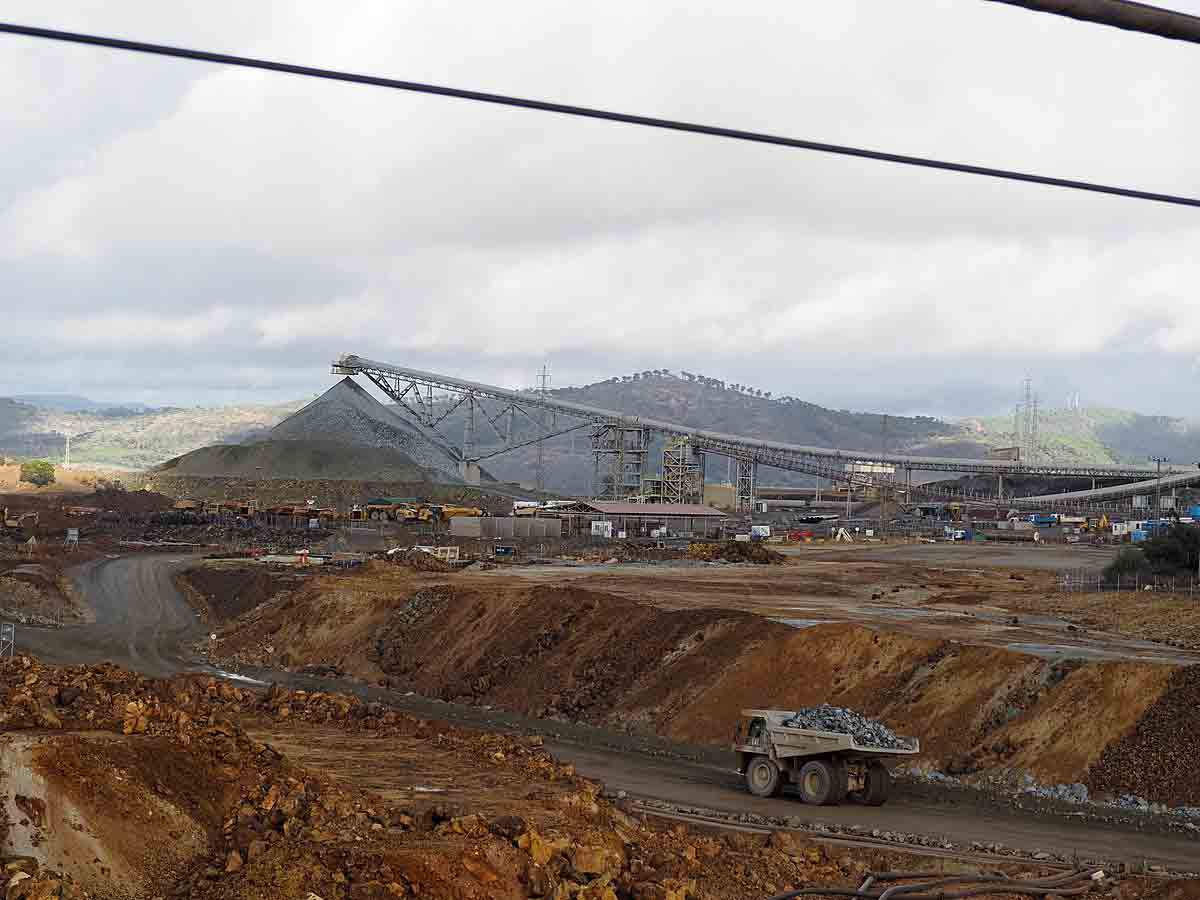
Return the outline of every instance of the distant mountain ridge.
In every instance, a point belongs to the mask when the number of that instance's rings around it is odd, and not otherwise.
[[[656,370],[580,386],[555,389],[550,393],[563,399],[712,430],[832,448],[978,458],[989,449],[1013,443],[1011,415],[949,420],[836,410],[710,378]],[[304,402],[269,405],[253,404],[203,409],[164,409],[118,415],[48,409],[10,399],[0,399],[0,454],[61,458],[65,432],[80,436],[72,441],[72,459],[84,464],[146,469],[204,446],[276,439],[271,430],[305,406]],[[1184,418],[1145,416],[1125,410],[1093,408],[1078,410],[1042,410],[1040,433],[1045,458],[1079,462],[1144,462],[1149,455],[1169,456],[1176,463],[1200,462],[1200,424]],[[586,429],[548,441],[544,447],[549,488],[581,494],[590,490],[593,463]],[[532,481],[536,448],[531,446],[490,458],[486,467],[500,480]],[[393,425],[375,446],[385,446],[411,430],[428,440],[429,434],[400,416],[395,406],[381,404]],[[439,427],[446,444],[459,445],[464,421],[459,411]],[[430,468],[446,469],[446,446],[441,446],[432,467],[429,459],[415,461]],[[377,403],[376,398],[351,380],[347,393]],[[482,426],[476,436],[483,446],[496,436]],[[353,426],[325,423],[319,431]],[[765,476],[785,480],[783,472]],[[710,469],[710,478],[724,475]]]
[[[15,394],[11,399],[43,409],[67,412],[98,412],[104,410],[121,410],[133,413],[142,413],[150,411],[155,408],[139,402],[98,402],[79,395],[67,394]]]

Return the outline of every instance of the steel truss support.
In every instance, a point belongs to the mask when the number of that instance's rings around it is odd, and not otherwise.
[[[503,401],[498,410],[490,411],[483,401],[489,401],[495,409],[498,401],[483,391],[447,389],[453,399],[447,402],[434,400],[432,383],[399,375],[373,371],[363,371],[365,375],[387,396],[403,410],[411,420],[446,440],[446,435],[437,429],[454,413],[461,411],[463,416],[463,434],[460,449],[453,446],[454,440],[449,440],[450,449],[458,455],[464,478],[477,484],[479,461],[532,444],[541,445],[545,440],[588,426],[588,422],[574,422],[566,427],[560,427],[556,411],[541,398],[531,398],[528,403],[516,399]],[[480,417],[500,442],[500,448],[486,442],[486,453],[480,439]],[[528,425],[519,433],[515,426],[517,414],[523,416]],[[534,434],[529,434],[530,423]]]
[[[964,499],[964,495],[910,484],[912,470],[1016,476],[1025,475],[1147,480],[1159,477],[1157,470],[1144,466],[1120,465],[1075,466],[1052,460],[1039,461],[967,460],[803,446],[702,430],[569,401],[549,392],[511,390],[449,376],[346,355],[334,361],[332,372],[344,375],[365,375],[413,420],[432,431],[453,411],[473,404],[499,440],[481,448],[477,429],[469,452],[475,462],[580,428],[593,428],[597,466],[594,487],[598,495],[627,497],[640,492],[640,478],[630,482],[626,463],[640,476],[648,432],[671,438],[687,438],[693,451],[719,455],[787,471],[800,472],[841,482],[853,481],[856,487],[871,486],[896,491],[902,482],[882,484],[890,479],[845,473],[846,464],[879,463],[904,471],[905,499],[911,501],[916,494],[947,499]],[[1099,498],[1008,498],[1014,506],[1089,509]],[[1200,470],[1171,466],[1171,487],[1200,482]],[[633,448],[622,448],[612,435],[614,430],[640,435]],[[461,399],[435,404],[432,396],[435,389]],[[514,422],[518,415],[527,422],[520,435],[514,433]],[[556,427],[553,417],[573,423]],[[1130,494],[1141,486],[1128,486],[1120,490]],[[1169,467],[1163,467],[1162,477],[1167,478]],[[491,412],[482,403],[493,404]]]
[[[591,439],[594,458],[593,493],[596,499],[621,501],[641,493],[643,471],[651,437],[650,429],[637,426],[630,426],[619,423],[597,424],[593,429]]]
[[[0,659],[7,657],[13,657],[15,653],[15,624],[9,623],[0,623]]]
[[[698,504],[703,502],[703,454],[696,452],[690,440],[686,437],[669,440],[663,449],[662,466],[662,499],[664,503]]]
[[[756,494],[758,461],[738,459],[736,463],[735,500],[735,510],[739,513],[751,514],[753,511]]]

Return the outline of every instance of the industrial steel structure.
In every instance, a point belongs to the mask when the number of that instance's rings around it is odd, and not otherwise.
[[[867,487],[883,485],[899,491],[927,490],[912,483],[913,472],[944,472],[1006,476],[1072,477],[1147,481],[1158,474],[1154,466],[1121,464],[1071,464],[1050,460],[964,459],[808,446],[717,432],[573,402],[542,391],[519,391],[345,354],[331,364],[334,375],[364,375],[420,425],[434,430],[461,408],[465,415],[460,457],[464,478],[478,477],[480,461],[578,429],[590,429],[595,463],[595,495],[601,499],[622,500],[640,493],[653,433],[673,440],[674,453],[719,454],[737,461],[736,492],[738,508],[747,511],[752,507],[758,466],[763,465]],[[1200,468],[1164,466],[1161,484],[1174,487],[1200,482]],[[1074,492],[1073,502],[1128,493],[1128,485]],[[1016,505],[1050,505],[1069,495],[1047,495],[1035,498],[1010,498],[1003,501]],[[477,431],[485,422],[501,444],[480,451]],[[434,392],[452,399],[435,405]]]
[[[670,440],[664,448],[662,456],[662,502],[677,504],[703,504],[704,466],[704,455],[702,451],[698,452],[687,438],[676,437]]]

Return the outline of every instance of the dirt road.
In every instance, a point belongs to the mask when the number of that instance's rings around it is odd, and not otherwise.
[[[1119,827],[1029,815],[996,806],[985,808],[907,796],[902,785],[898,796],[882,807],[869,809],[851,804],[833,807],[812,807],[791,796],[774,799],[755,798],[744,789],[740,778],[730,769],[561,744],[550,744],[555,755],[573,761],[581,775],[603,782],[611,790],[624,789],[631,795],[724,812],[747,813],[777,817],[795,817],[805,822],[941,836],[959,846],[973,842],[988,844],[999,843],[1033,853],[1044,850],[1059,853],[1077,852],[1085,859],[1131,862],[1143,860],[1175,870],[1192,870],[1200,857],[1200,842],[1186,838],[1141,833],[1128,826]]]
[[[818,809],[790,800],[762,800],[747,796],[728,767],[720,763],[710,747],[695,762],[652,755],[672,751],[664,742],[554,722],[525,719],[498,711],[456,706],[369,687],[357,682],[307,678],[286,673],[264,671],[248,673],[264,680],[277,679],[291,685],[352,693],[424,715],[491,730],[529,731],[549,736],[559,757],[575,763],[582,774],[601,780],[612,790],[706,808],[778,816],[795,816],[804,820],[935,835],[947,835],[958,844],[971,841],[1000,842],[1028,850],[1083,854],[1105,859],[1140,860],[1179,869],[1193,869],[1200,854],[1200,841],[1149,832],[1133,822],[1117,827],[1083,820],[1026,815],[1008,808],[975,801],[936,802],[903,794],[883,809],[851,806]],[[110,660],[155,677],[186,671],[213,671],[189,658],[187,643],[203,633],[171,577],[192,562],[188,557],[155,555],[99,561],[77,569],[75,587],[95,611],[96,623],[53,631],[30,629],[19,631],[19,649],[31,651],[49,662],[74,663]],[[368,770],[377,779],[388,758],[385,751]],[[696,749],[679,747],[684,754]]]
[[[935,566],[981,566],[1054,572],[1067,571],[1099,572],[1116,557],[1118,547],[1075,544],[1058,544],[950,543],[942,542],[934,544],[920,543],[914,544],[805,545],[784,551],[787,555],[802,558],[821,558],[855,562],[862,561],[901,562]]]
[[[1160,865],[1172,870],[1193,871],[1200,856],[1200,843],[1186,837],[1144,832],[1132,819],[1115,826],[1073,818],[1036,815],[987,803],[968,795],[940,794],[932,798],[924,788],[897,784],[897,795],[884,807],[868,808],[851,804],[835,807],[809,807],[795,798],[761,799],[748,794],[734,771],[716,761],[690,761],[651,756],[638,751],[580,744],[588,735],[557,723],[542,723],[570,733],[571,740],[551,740],[546,743],[558,759],[573,763],[581,775],[602,782],[609,792],[626,791],[630,798],[661,800],[685,808],[700,808],[717,812],[791,818],[799,823],[870,829],[941,837],[959,847],[998,843],[1028,852],[1077,853],[1085,860]],[[338,773],[336,777],[351,785],[399,798],[417,792],[436,792],[456,800],[465,790],[458,776],[441,778],[419,754],[399,754],[393,745],[368,738],[349,740],[343,733],[319,727],[303,726],[283,737],[260,729],[254,735],[285,751],[294,761]],[[498,713],[440,705],[435,712],[427,708],[414,710],[423,715],[441,715],[463,725],[479,724],[495,731],[517,724]],[[485,766],[471,778],[471,782],[488,774]]]
[[[195,562],[195,557],[150,555],[94,560],[72,571],[73,587],[94,613],[94,622],[60,629],[18,628],[17,649],[31,652],[48,664],[90,664],[109,661],[156,678],[197,669],[186,646],[204,633],[194,613],[184,600],[172,580],[174,575]]]

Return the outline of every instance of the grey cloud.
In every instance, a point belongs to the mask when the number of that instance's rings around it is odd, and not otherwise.
[[[1026,370],[1055,392],[1085,374],[1097,397],[1151,411],[1182,410],[1200,333],[1190,249],[1200,231],[1195,211],[339,85],[41,45],[0,57],[0,74],[19,72],[39,115],[0,121],[14,136],[0,168],[0,294],[13,308],[0,352],[21,366],[0,372],[0,391],[65,389],[166,402],[289,398],[323,387],[329,357],[348,349],[492,380],[527,377],[548,354],[563,379],[578,382],[661,365],[704,371],[832,405],[952,415],[1002,410]],[[52,22],[31,2],[10,17],[281,58],[1199,195],[1191,108],[1200,59],[1192,48],[982,3],[743,4],[735,12],[625,4],[458,10],[429,5],[287,3],[246,10],[230,1],[207,6],[202,21],[158,4],[137,4],[112,18],[98,2]],[[1172,355],[1163,355],[1164,334],[1178,338]]]

